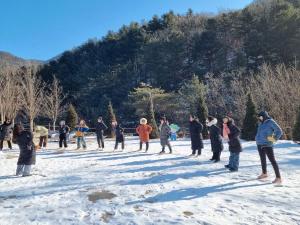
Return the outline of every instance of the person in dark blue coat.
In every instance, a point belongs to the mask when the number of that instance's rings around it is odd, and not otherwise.
[[[121,125],[120,123],[119,125],[117,121],[113,121],[112,124],[113,127],[115,132],[116,139],[115,143],[115,147],[114,150],[117,150],[118,148],[118,143],[121,143],[121,147],[123,151],[125,147],[125,145],[124,130]]]
[[[225,117],[223,120],[224,124],[227,125],[228,130],[226,136],[228,136],[228,141],[229,149],[230,153],[229,164],[224,166],[227,168],[232,172],[234,172],[238,171],[239,166],[240,152],[242,152],[242,148],[239,136],[240,136],[241,132],[239,128],[235,125],[233,119],[229,117]]]
[[[197,117],[191,115],[190,118],[190,128],[191,144],[192,152],[191,156],[197,156],[201,155],[202,150],[204,146],[203,145],[203,135],[202,137],[203,126],[199,121]],[[197,154],[195,153],[198,152]]]
[[[68,147],[67,142],[67,137],[70,131],[70,128],[64,123],[66,122],[62,120],[61,122],[60,120],[59,135],[59,148],[62,148],[64,143],[64,148],[67,148]]]
[[[99,150],[103,150],[104,148],[104,131],[107,130],[108,127],[107,127],[102,118],[102,117],[101,115],[98,119],[96,126],[96,131],[98,146]]]
[[[211,116],[209,116],[207,120],[207,125],[209,128],[209,134],[211,142],[211,147],[213,154],[212,158],[210,160],[215,162],[219,162],[220,160],[221,153],[223,149],[223,145],[222,141],[221,130],[217,125],[218,121],[217,119]]]
[[[22,125],[20,124],[16,124],[13,131],[13,142],[17,144],[18,144],[20,151],[19,158],[18,158],[16,174],[18,177],[19,175],[26,176],[30,176],[31,169],[31,165],[34,165],[36,161],[36,153],[33,141],[33,136],[31,132],[29,131],[25,131]]]
[[[260,124],[257,131],[256,137],[256,141],[261,162],[262,170],[262,174],[257,178],[260,179],[268,178],[267,171],[266,157],[268,157],[272,165],[276,175],[276,179],[272,182],[275,184],[280,184],[283,182],[282,181],[278,165],[275,159],[273,147],[273,145],[276,141],[280,139],[283,133],[281,128],[280,127],[269,115],[266,111],[262,111],[257,115],[260,122]]]

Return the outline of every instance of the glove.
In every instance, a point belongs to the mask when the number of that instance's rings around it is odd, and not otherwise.
[[[268,136],[267,139],[269,142],[275,143],[276,141],[276,139],[272,136]]]

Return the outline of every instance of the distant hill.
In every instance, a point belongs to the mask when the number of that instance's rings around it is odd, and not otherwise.
[[[27,60],[13,55],[7,52],[1,51],[0,52],[0,67],[7,66],[11,67],[12,66],[18,67],[22,66],[35,65],[39,65],[44,63],[43,61],[35,60]]]

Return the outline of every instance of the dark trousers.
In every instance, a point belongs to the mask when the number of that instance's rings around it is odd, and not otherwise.
[[[276,175],[276,178],[281,178],[278,165],[275,159],[273,147],[261,146],[259,144],[258,149],[261,162],[262,170],[262,171],[265,175],[267,172],[267,167],[266,156],[267,156],[272,165]]]
[[[149,147],[149,142],[145,142],[146,144],[146,151],[148,151]],[[140,150],[142,150],[142,148],[143,142],[140,142]]]
[[[9,149],[12,149],[12,145],[10,140],[7,140],[8,145]],[[1,140],[0,143],[0,150],[4,149],[3,148],[3,146],[4,140]]]
[[[104,148],[104,139],[103,134],[97,134],[97,140],[99,148]]]
[[[48,136],[40,136],[39,146],[42,147],[46,147],[47,145],[48,140]]]
[[[192,154],[195,155],[198,150],[198,153],[196,154],[201,155],[202,149],[200,148],[198,149],[192,149]]]
[[[220,161],[221,151],[219,152],[213,152],[212,160]]]
[[[68,147],[67,144],[67,139],[66,135],[60,135],[59,138],[59,146],[61,149],[64,143],[64,147],[67,148]]]
[[[170,144],[168,140],[168,142],[166,146],[168,146],[170,153],[172,153],[172,149]],[[163,145],[162,148],[162,152],[165,152],[165,145]]]
[[[122,149],[122,151],[125,147],[125,144],[123,140],[121,143]],[[118,148],[118,143],[120,143],[116,141],[115,144],[115,148],[113,149],[117,150]]]

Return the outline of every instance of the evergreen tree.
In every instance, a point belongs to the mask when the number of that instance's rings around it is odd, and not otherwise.
[[[208,109],[206,104],[204,98],[203,94],[199,94],[199,97],[197,102],[196,103],[196,115],[201,123],[202,123],[203,127],[203,131],[202,133],[204,138],[208,138],[208,130],[206,126],[206,120],[208,116]]]
[[[257,131],[257,116],[256,107],[253,101],[251,94],[249,93],[247,97],[246,110],[246,114],[244,119],[241,137],[246,140],[248,141],[253,140],[255,140],[255,136]]]
[[[300,142],[300,108],[299,106],[298,116],[297,114],[296,122],[293,129],[293,140],[297,142]]]
[[[146,115],[148,122],[148,123],[152,128],[153,129],[150,135],[150,138],[153,139],[157,138],[159,137],[159,133],[157,125],[155,118],[155,114],[153,104],[153,99],[151,93],[150,93],[148,106],[147,110]]]
[[[74,106],[71,104],[70,104],[67,111],[66,122],[67,125],[69,126],[71,130],[74,129],[77,124],[78,120],[78,116]]]
[[[181,99],[180,103],[182,104],[182,108],[188,108],[191,115],[196,115],[201,123],[203,124],[204,128],[203,133],[204,137],[207,137],[208,131],[207,133],[207,128],[205,127],[206,121],[206,119],[208,115],[208,109],[205,100],[205,95],[206,89],[203,83],[201,83],[198,77],[194,75],[191,80],[188,81],[184,83],[182,87],[180,88],[179,93],[181,97]]]
[[[107,111],[108,128],[108,136],[112,138],[116,135],[114,134],[113,130],[112,123],[114,121],[116,121],[116,117],[114,113],[113,107],[111,101],[109,101]]]

